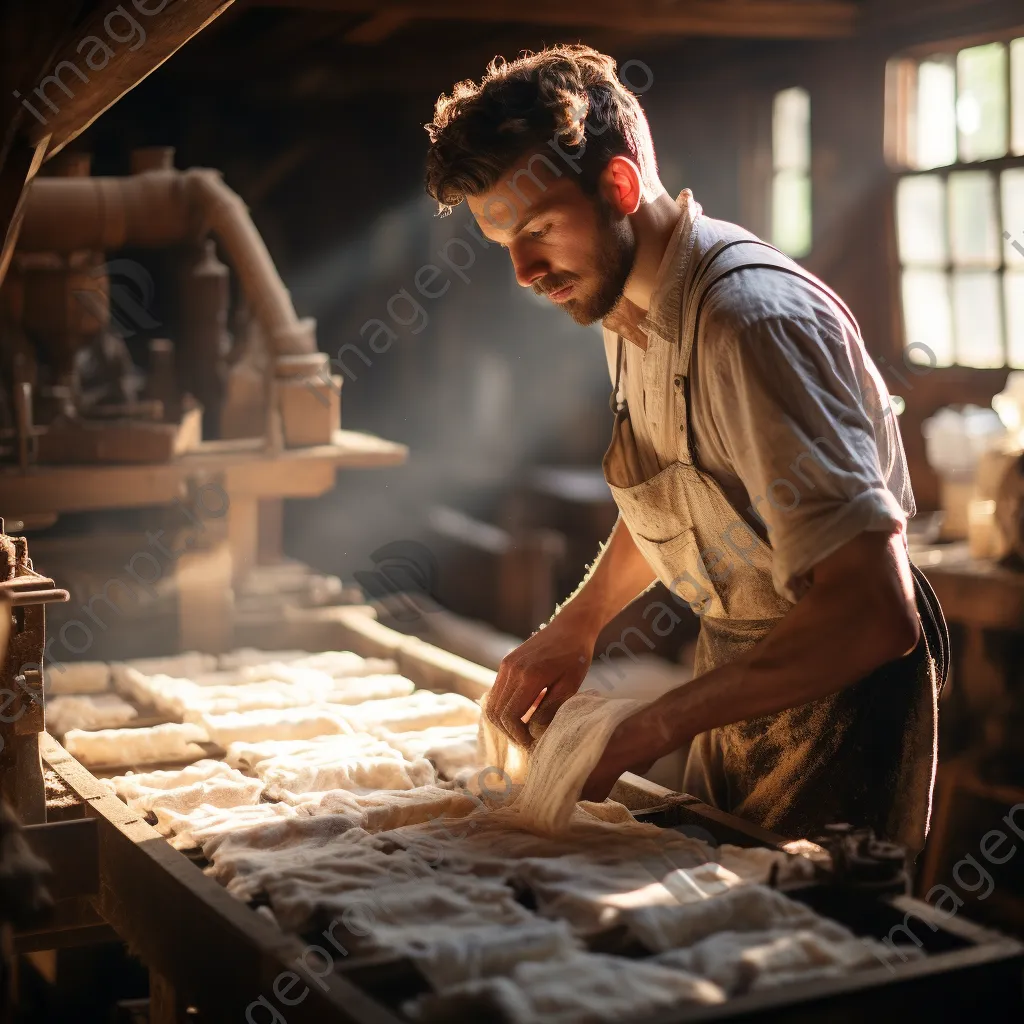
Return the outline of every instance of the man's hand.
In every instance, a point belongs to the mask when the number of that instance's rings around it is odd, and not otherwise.
[[[505,657],[501,662],[495,683],[487,698],[485,711],[490,721],[523,747],[530,747],[533,737],[523,718],[534,708],[530,722],[534,736],[549,723],[562,703],[577,692],[590,667],[596,635],[592,627],[588,627],[566,610]]]
[[[651,755],[651,739],[645,708],[619,723],[613,732],[599,761],[586,782],[580,796],[581,800],[600,802],[606,799],[614,785],[624,772],[629,771],[639,774],[647,772],[657,758]]]
[[[620,610],[654,581],[656,575],[635,545],[624,522],[620,519],[584,581],[547,626],[536,633],[504,658],[485,706],[488,719],[523,747],[529,747],[534,737],[550,722],[558,708],[578,690],[591,664],[594,646],[602,628]],[[532,710],[529,729],[522,719]]]

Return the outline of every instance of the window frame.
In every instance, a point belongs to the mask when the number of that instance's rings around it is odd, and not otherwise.
[[[814,198],[815,193],[813,169],[814,163],[814,104],[811,90],[804,84],[793,84],[772,90],[768,110],[768,152],[767,212],[765,237],[793,259],[799,261],[809,259],[814,251],[815,231]],[[781,247],[776,231],[776,182],[780,175],[796,172],[806,178],[807,192],[807,235],[806,246],[801,252],[791,252]],[[776,166],[776,104],[780,94],[799,90],[806,97],[807,109],[806,168],[792,168]]]
[[[898,192],[901,180],[928,175],[941,178],[946,202],[946,230],[949,244],[950,218],[949,175],[961,172],[986,172],[994,179],[996,228],[999,257],[999,266],[988,269],[998,277],[1003,364],[997,367],[979,366],[957,362],[954,312],[954,360],[951,364],[930,366],[931,371],[963,373],[1004,373],[1014,368],[1009,361],[1010,326],[1008,316],[1006,273],[1019,266],[1007,262],[1006,246],[1016,238],[1024,244],[1024,223],[1016,234],[1005,225],[1001,175],[1007,169],[1024,169],[1024,154],[1013,155],[1012,63],[1008,46],[1013,40],[1024,37],[1024,24],[1016,28],[917,45],[895,53],[886,63],[884,137],[884,153],[890,175],[888,228],[893,256],[897,351],[892,354],[905,363],[907,359],[907,325],[903,294],[903,272],[914,264],[904,264],[899,250],[898,229]],[[965,161],[959,158],[959,128],[958,133],[958,158],[954,163],[925,168],[911,167],[908,122],[915,94],[917,68],[923,62],[940,54],[955,57],[964,48],[1002,42],[1007,48],[1005,67],[1007,155],[975,161]],[[945,274],[952,290],[953,275],[963,265],[957,264],[950,243],[946,262],[932,268]]]

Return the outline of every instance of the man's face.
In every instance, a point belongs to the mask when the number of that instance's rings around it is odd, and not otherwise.
[[[545,155],[533,152],[508,170],[494,189],[466,200],[484,235],[508,249],[518,282],[562,307],[578,324],[589,325],[605,317],[621,296],[634,261],[636,244],[631,223],[600,195],[590,196],[581,191],[572,167],[559,168]]]

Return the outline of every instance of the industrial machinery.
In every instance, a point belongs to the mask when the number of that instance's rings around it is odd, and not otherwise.
[[[347,599],[338,582],[283,558],[281,546],[283,498],[316,496],[332,489],[337,467],[390,465],[404,461],[405,447],[340,428],[341,377],[328,373],[328,357],[317,350],[314,320],[300,319],[244,204],[213,169],[175,170],[172,149],[136,150],[128,177],[93,177],[87,154],[65,154],[56,164],[60,174],[36,178],[28,187],[19,241],[0,293],[0,491],[7,520],[36,531],[35,548],[71,591],[72,601],[51,620],[58,644],[68,656],[129,654],[186,647],[227,649],[237,627],[255,629],[287,608]]]

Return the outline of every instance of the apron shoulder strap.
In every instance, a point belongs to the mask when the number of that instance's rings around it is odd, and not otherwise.
[[[621,377],[623,357],[623,339],[621,335],[616,336],[615,378],[613,387],[609,397],[609,405],[613,414],[618,414],[622,409],[624,404],[620,399],[620,393]]]
[[[680,339],[682,366],[688,367],[699,326],[699,319],[707,296],[713,286],[724,277],[743,269],[771,269],[799,277],[824,294],[839,307],[856,327],[856,320],[844,301],[830,288],[769,243],[752,237],[729,240],[721,239],[708,248],[702,255],[694,269],[691,286],[688,291],[680,320]]]

